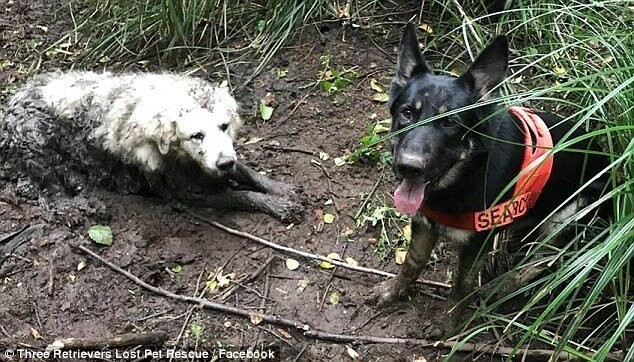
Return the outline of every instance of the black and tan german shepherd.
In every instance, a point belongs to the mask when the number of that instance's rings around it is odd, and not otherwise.
[[[563,121],[555,115],[512,107],[508,109],[491,102],[496,88],[503,81],[508,65],[508,39],[499,35],[481,52],[466,72],[458,77],[435,74],[425,61],[419,49],[415,25],[408,24],[401,39],[395,75],[391,85],[389,106],[392,118],[392,132],[403,130],[391,139],[394,159],[393,171],[401,183],[394,195],[395,206],[402,211],[413,215],[411,245],[398,277],[381,285],[370,301],[384,305],[403,295],[426,264],[439,238],[459,243],[459,263],[448,306],[458,306],[448,315],[449,327],[454,326],[462,310],[460,302],[473,291],[475,277],[479,271],[477,256],[485,252],[491,234],[509,228],[531,230],[546,218],[540,229],[542,235],[554,230],[554,225],[569,218],[582,208],[598,200],[607,187],[609,177],[606,173],[587,185],[574,197],[570,197],[608,165],[608,159],[596,153],[552,151],[552,147],[564,138],[568,140],[584,135],[583,130],[573,130],[575,123]],[[573,144],[572,148],[600,151],[595,140],[586,140]],[[541,157],[528,157],[541,149]],[[522,189],[522,179],[531,185]],[[469,108],[458,112],[451,112],[461,108]],[[544,269],[537,268],[533,276]],[[430,123],[423,121],[434,117]]]

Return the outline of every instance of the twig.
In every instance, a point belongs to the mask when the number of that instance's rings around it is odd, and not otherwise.
[[[49,278],[47,292],[49,296],[52,296],[54,292],[54,272],[55,266],[51,259],[50,263],[49,272]]]
[[[294,359],[293,362],[295,362],[299,361],[301,357],[307,348],[308,347],[308,343],[304,343],[304,345],[300,352],[298,354]]]
[[[191,307],[190,307],[186,313],[186,317],[184,322],[179,333],[179,334],[173,344],[175,347],[179,343],[190,320],[192,315],[195,308],[198,308],[195,306]],[[198,293],[199,288],[201,279],[204,272],[204,268],[199,274],[198,279],[197,277],[196,287],[194,293],[195,297]],[[203,288],[203,290],[200,295],[201,298],[204,294],[205,288]],[[172,359],[174,358],[170,358],[170,362]]]
[[[101,338],[70,338],[58,340],[50,344],[46,348],[47,351],[67,349],[90,350],[98,350],[106,348],[116,348],[134,346],[151,346],[162,345],[168,338],[168,333],[161,331],[151,332],[124,334]]]
[[[278,258],[277,256],[272,256],[264,262],[257,270],[250,274],[245,278],[241,282],[241,284],[249,284],[253,282],[274,260]],[[225,301],[236,290],[241,286],[235,282],[230,289],[229,289],[221,295],[216,298],[221,301]]]
[[[213,302],[206,299],[177,294],[149,284],[139,278],[108,261],[84,246],[79,244],[76,247],[129,279],[141,287],[160,295],[184,302],[196,304],[202,307],[250,318],[255,317],[261,321],[286,327],[299,329],[305,337],[341,343],[374,343],[418,345],[423,347],[449,349],[464,352],[478,352],[499,355],[510,355],[515,352],[513,348],[499,347],[474,343],[463,343],[451,341],[430,341],[425,339],[405,338],[394,338],[360,335],[338,334],[311,328],[309,325],[298,321],[277,316],[250,312],[244,309]],[[525,356],[530,357],[545,357],[557,360],[570,360],[576,358],[572,354],[565,352],[556,353],[551,350],[527,350]],[[101,344],[101,348],[110,347],[119,347],[124,345],[112,343],[122,343],[121,337],[98,340],[112,342],[106,345]],[[155,332],[158,337],[165,337],[160,342],[161,344],[168,336],[163,332]],[[611,355],[607,357],[617,361],[622,360],[615,356]],[[83,344],[76,347],[78,349],[86,349],[87,345]],[[76,340],[95,341],[87,339],[78,339]],[[153,334],[151,333],[142,333],[137,335]]]
[[[146,320],[160,316],[166,314],[172,310],[170,309],[168,309],[163,311],[155,313],[150,315],[135,319],[134,322],[142,322]]]
[[[310,92],[307,92],[295,106],[291,111],[285,118],[278,122],[278,124],[286,121],[296,112],[298,108],[308,96],[309,96]]]
[[[338,212],[340,211],[337,205],[335,200],[336,196],[332,189],[332,178],[327,170],[323,165],[321,162],[311,159],[311,163],[322,170],[326,177],[328,192],[330,194],[333,205],[336,211]]]
[[[34,301],[32,301],[32,305],[34,310],[35,318],[36,316],[36,321],[40,329],[39,331],[41,335],[42,334],[44,333],[43,328],[40,317],[37,305]]]
[[[379,174],[379,178],[378,178],[370,192],[364,200],[354,217],[355,220],[357,220],[367,205],[370,200],[373,196],[381,182],[383,178],[384,173],[386,166],[384,165],[381,170]]]
[[[300,153],[311,155],[315,155],[317,153],[315,152],[298,148],[286,147],[267,145],[263,145],[262,148],[275,151],[293,153],[291,152]]]
[[[364,267],[351,265],[341,261],[335,260],[319,255],[301,251],[280,245],[248,233],[233,229],[224,225],[201,216],[187,209],[182,209],[187,213],[193,217],[228,233],[254,241],[280,251],[310,259],[325,261],[331,264],[355,271],[387,277],[391,278],[396,276],[395,274],[375,269]],[[446,289],[450,289],[451,285],[439,282],[425,280],[419,278],[415,282],[422,284]]]

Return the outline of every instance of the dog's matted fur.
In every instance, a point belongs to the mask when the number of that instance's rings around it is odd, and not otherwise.
[[[398,277],[379,286],[371,301],[386,304],[403,295],[422,270],[439,238],[459,243],[459,264],[448,303],[450,308],[458,305],[448,317],[448,327],[454,326],[464,306],[463,299],[471,293],[480,264],[477,256],[482,255],[491,239],[490,230],[480,231],[449,226],[416,211],[423,207],[451,216],[475,214],[513,196],[513,184],[520,171],[524,156],[526,135],[520,122],[500,105],[480,101],[488,99],[504,78],[508,62],[508,43],[505,36],[496,37],[480,54],[465,73],[456,78],[437,74],[426,64],[419,49],[415,26],[409,24],[405,30],[400,45],[395,76],[392,82],[389,107],[392,117],[392,131],[404,130],[391,139],[394,157],[393,170],[401,184],[395,193],[395,205],[404,212],[416,214],[412,217],[412,235],[410,248]],[[527,213],[508,225],[498,227],[493,231],[515,230],[520,240],[540,222],[555,212],[541,229],[543,234],[552,232],[554,224],[565,220],[582,208],[596,201],[608,186],[609,175],[605,174],[590,183],[610,163],[601,153],[595,139],[585,139],[575,144],[572,148],[596,151],[591,153],[559,151],[554,153],[552,171],[534,206]],[[555,115],[536,111],[548,128],[555,145],[569,133],[569,140],[583,135],[583,130],[572,130],[573,123],[563,121]],[[508,283],[507,288],[512,288],[541,272],[542,268],[534,268]],[[440,115],[437,120],[413,126],[419,120],[423,120]],[[587,183],[575,198],[565,201]],[[566,233],[561,233],[556,239],[562,240]],[[471,107],[467,110],[456,112],[451,111]]]
[[[75,194],[88,186],[97,184],[123,192],[139,192],[146,190],[183,197],[191,191],[201,193],[209,206],[257,209],[285,218],[293,218],[298,204],[289,200],[282,201],[247,191],[234,192],[224,188],[224,177],[237,179],[265,193],[288,193],[289,187],[266,178],[238,163],[232,140],[242,123],[238,113],[238,105],[226,88],[215,87],[203,79],[166,73],[128,73],[122,74],[70,71],[43,74],[32,78],[9,99],[0,122],[0,152],[4,157],[0,177],[17,179],[23,194],[34,197],[41,191]],[[208,194],[216,194],[216,198],[209,199]]]

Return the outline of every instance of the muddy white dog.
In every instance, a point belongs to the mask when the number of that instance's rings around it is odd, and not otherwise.
[[[29,80],[6,104],[0,124],[0,154],[5,161],[1,168],[0,177],[16,179],[26,195],[44,189],[58,191],[59,187],[72,194],[80,192],[88,184],[104,185],[125,192],[139,192],[144,186],[163,192],[167,189],[181,197],[195,184],[195,191],[214,194],[216,198],[204,198],[212,206],[262,210],[287,219],[297,208],[295,202],[274,200],[269,194],[288,194],[290,188],[266,178],[238,163],[233,144],[234,137],[241,124],[236,102],[226,88],[215,87],[203,79],[172,74],[131,73],[121,74],[71,71],[43,74]],[[215,182],[224,176],[252,186],[258,191],[229,191]]]

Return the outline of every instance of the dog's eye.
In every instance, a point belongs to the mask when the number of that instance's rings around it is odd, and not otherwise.
[[[229,124],[228,123],[224,123],[219,126],[219,127],[222,132],[228,131],[227,130],[229,126]]]
[[[411,119],[413,115],[411,109],[407,108],[406,108],[401,111],[402,116],[406,119],[409,120]]]
[[[196,140],[202,141],[204,139],[205,135],[201,132],[199,132],[192,134],[189,139]]]

